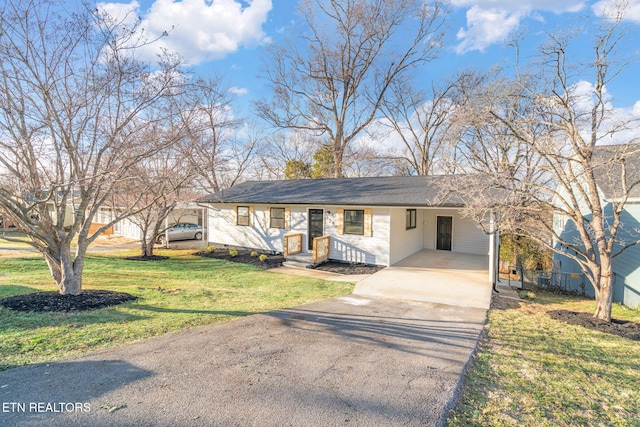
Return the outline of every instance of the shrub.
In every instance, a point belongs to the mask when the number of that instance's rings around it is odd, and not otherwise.
[[[250,254],[251,257],[258,257],[259,255],[260,254],[256,251],[252,251]]]
[[[215,252],[216,248],[216,247],[212,245],[213,246],[208,246],[206,249],[206,251],[210,253]]]
[[[265,262],[268,257],[266,254],[262,254],[259,256],[259,260],[262,262]]]
[[[519,297],[522,299],[530,300],[534,300],[536,297],[535,293],[534,293],[530,291],[520,291],[519,293]]]
[[[235,257],[238,256],[238,251],[235,249],[229,249],[229,254],[231,257]]]

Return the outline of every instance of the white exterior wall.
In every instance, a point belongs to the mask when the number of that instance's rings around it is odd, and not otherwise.
[[[271,207],[290,207],[290,230],[265,228],[265,205],[254,205],[253,226],[236,226],[234,206],[225,204],[212,204],[209,210],[209,221],[208,240],[210,244],[252,248],[266,251],[283,252],[283,239],[285,234],[294,234],[299,233],[303,235],[303,252],[308,253],[308,209],[324,209],[324,235],[331,236],[330,259],[349,262],[383,265],[391,265],[424,248],[436,249],[436,216],[453,216],[452,245],[452,252],[487,255],[489,248],[489,238],[471,221],[461,217],[455,209],[416,209],[416,229],[406,230],[406,208],[372,208],[372,236],[338,234],[337,225],[337,209],[365,209],[358,206],[295,206],[271,205]],[[244,204],[238,206],[250,206]]]
[[[452,252],[464,253],[480,255],[487,255],[489,251],[489,237],[471,220],[461,217],[456,209],[423,209],[423,224],[424,230],[423,239],[423,247],[429,249],[436,249],[437,220],[437,216],[449,216],[453,217],[452,233]]]
[[[209,211],[209,227],[208,240],[211,244],[244,247],[279,252],[283,252],[283,239],[285,234],[303,234],[303,252],[311,252],[308,248],[308,209],[324,209],[324,235],[331,236],[330,258],[336,260],[361,263],[384,265],[389,265],[389,208],[372,208],[372,237],[337,233],[337,209],[364,209],[364,207],[334,206],[315,206],[309,205],[299,206],[269,205],[273,207],[290,207],[290,230],[265,228],[265,205],[254,205],[253,227],[236,225],[234,206],[223,204],[211,204]],[[238,204],[238,206],[250,206],[243,204]]]
[[[114,234],[124,237],[137,240],[141,239],[142,235],[141,230],[138,225],[134,223],[128,218],[124,218],[114,224]]]
[[[236,213],[233,205],[217,204],[211,204],[208,212],[209,218],[208,243],[215,245],[223,245],[256,249],[267,251],[283,252],[283,236],[288,233],[293,233],[300,227],[301,215],[297,210],[291,208],[291,230],[277,229],[265,227],[265,206],[254,206],[253,226],[236,226]],[[249,206],[240,203],[239,206]],[[270,205],[274,207],[282,207],[277,205]]]
[[[388,208],[371,208],[372,212],[372,236],[368,236],[347,234],[338,235],[336,225],[337,221],[336,208],[351,209],[364,209],[364,207],[334,206],[336,207],[328,207],[325,211],[325,235],[331,235],[331,243],[330,258],[336,260],[359,263],[383,265],[390,265],[389,252],[390,230],[390,213]],[[327,214],[326,210],[330,210],[331,214]]]
[[[406,227],[406,208],[392,208],[390,211],[391,220],[390,231],[390,264],[394,264],[424,248],[424,209],[416,209],[416,228],[407,230]]]

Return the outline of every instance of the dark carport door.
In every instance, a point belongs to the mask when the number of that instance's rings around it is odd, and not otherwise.
[[[323,209],[309,209],[309,230],[308,234],[309,238],[308,245],[308,249],[311,250],[313,249],[313,239],[317,237],[322,237],[324,233],[323,226]]]
[[[452,229],[452,217],[448,216],[437,216],[437,242],[436,249],[441,250],[446,250],[451,251]]]

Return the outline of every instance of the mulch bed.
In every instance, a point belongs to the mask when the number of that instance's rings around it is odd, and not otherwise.
[[[251,256],[252,250],[237,249],[238,254],[235,257],[230,254],[228,249],[217,248],[215,251],[201,251],[196,253],[196,255],[211,258],[219,259],[239,263],[250,264],[265,270],[280,267],[284,261],[284,257],[281,255],[274,255],[266,254],[267,258],[262,262],[257,256]],[[262,254],[262,251],[257,253]]]
[[[551,318],[569,324],[582,326],[586,328],[623,337],[628,339],[640,341],[640,324],[635,322],[613,319],[610,323],[593,317],[591,313],[568,311],[570,310],[555,310],[547,312]]]
[[[267,258],[264,262],[259,260],[259,258],[251,256],[252,251],[239,249],[236,256],[230,255],[229,250],[225,248],[217,248],[214,252],[204,251],[197,252],[196,255],[212,258],[220,259],[233,262],[250,264],[262,269],[268,269],[280,267],[284,261],[283,255],[273,255],[267,254]],[[316,270],[320,270],[342,274],[372,274],[385,267],[373,265],[333,261],[329,261],[315,267]]]
[[[320,270],[342,274],[372,274],[380,270],[385,267],[375,265],[352,263],[341,262],[337,261],[328,261],[315,267],[316,270]]]
[[[31,312],[84,311],[92,310],[121,304],[125,302],[132,301],[138,298],[126,293],[98,290],[87,290],[78,295],[61,295],[56,292],[41,292],[8,297],[0,300],[0,305],[16,311]]]

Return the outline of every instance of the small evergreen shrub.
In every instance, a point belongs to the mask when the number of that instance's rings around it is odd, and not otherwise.
[[[534,300],[536,297],[535,293],[534,293],[530,291],[521,291],[519,292],[519,296],[521,299],[530,300]]]
[[[235,257],[238,256],[238,251],[235,249],[229,249],[229,254],[231,257]]]
[[[265,262],[268,257],[266,254],[262,254],[259,256],[259,260],[262,262]]]
[[[259,255],[260,254],[256,251],[252,251],[250,254],[251,257],[258,257]]]

